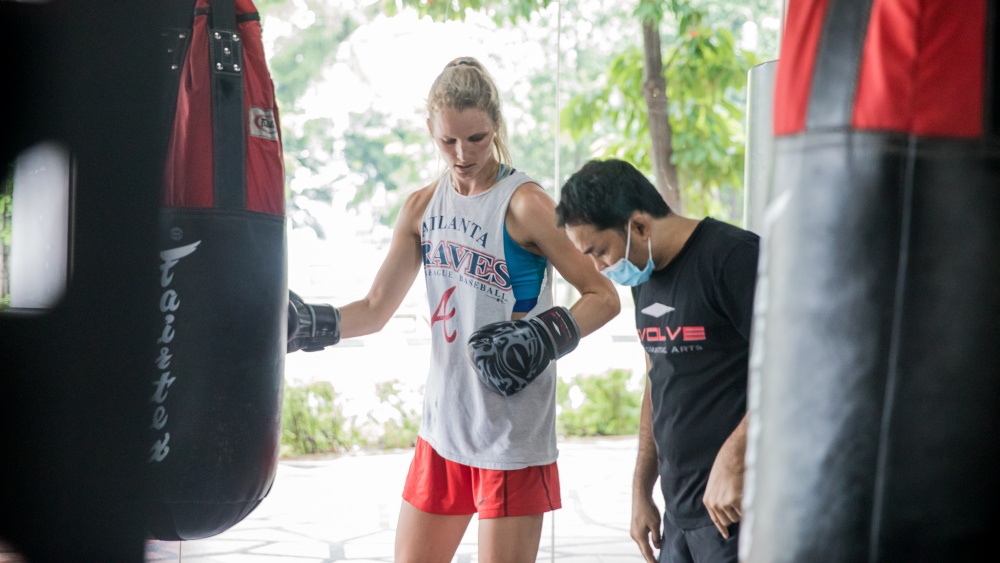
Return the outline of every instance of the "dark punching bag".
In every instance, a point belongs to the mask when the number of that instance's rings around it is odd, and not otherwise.
[[[118,0],[63,0],[55,2],[0,2],[0,84],[4,113],[0,146],[1,193],[12,187],[15,200],[27,196],[28,207],[13,207],[14,233],[0,253],[29,269],[18,272],[30,297],[11,295],[13,307],[0,313],[0,561],[41,563],[142,563],[145,531],[144,486],[148,388],[154,373],[150,352],[154,334],[158,203],[166,131],[155,118],[163,80],[154,63],[160,26],[159,2],[122,2]],[[61,225],[64,239],[51,238],[49,248],[36,248],[36,232],[53,234]],[[51,142],[65,149],[64,158],[51,158]],[[55,198],[39,202],[37,191],[53,194]],[[65,274],[60,285],[51,273]],[[0,277],[13,272],[0,265]]]
[[[926,562],[991,560],[985,553],[995,552],[995,514],[1000,502],[1000,274],[1000,83],[997,70],[1000,51],[996,4],[982,0],[790,1],[775,86],[773,199],[768,210],[756,304],[750,397],[751,420],[741,557],[747,562]]]
[[[153,355],[158,377],[149,387],[148,463],[151,481],[150,534],[160,540],[191,540],[218,534],[243,519],[267,495],[274,478],[279,450],[287,301],[282,160],[273,88],[264,60],[259,19],[251,0],[188,1],[187,21],[193,25],[168,29],[164,37],[167,52],[175,57],[167,64],[176,80],[176,103],[166,165],[166,177],[159,243],[159,335]]]

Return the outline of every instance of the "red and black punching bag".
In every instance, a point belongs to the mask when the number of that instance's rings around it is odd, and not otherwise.
[[[164,36],[169,68],[178,85],[166,164],[159,246],[159,336],[150,361],[156,364],[156,379],[149,384],[149,426],[147,452],[152,497],[149,522],[151,536],[163,540],[192,540],[218,534],[243,519],[267,495],[274,478],[279,450],[287,298],[282,151],[272,82],[265,63],[259,18],[251,0],[190,0],[186,24],[168,29]]]
[[[1000,38],[996,3],[983,0],[792,0],[789,4],[775,86],[773,199],[767,214],[755,319],[750,395],[751,423],[741,557],[749,562],[970,561],[995,550],[995,512],[1000,499],[1000,337]]]

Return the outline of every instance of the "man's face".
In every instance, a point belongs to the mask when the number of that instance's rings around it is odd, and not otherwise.
[[[622,233],[614,229],[597,230],[593,224],[580,224],[578,225],[566,225],[565,230],[569,238],[576,248],[592,259],[599,272],[617,262],[625,255],[626,245],[626,240]]]

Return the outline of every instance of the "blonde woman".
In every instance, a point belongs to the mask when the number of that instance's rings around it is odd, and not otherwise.
[[[544,513],[561,507],[555,429],[555,359],[571,351],[581,339],[617,315],[621,306],[614,288],[556,226],[555,203],[534,180],[513,167],[506,144],[505,125],[496,86],[484,67],[474,58],[464,57],[451,61],[432,84],[427,101],[427,127],[448,168],[437,181],[411,194],[402,207],[387,255],[366,296],[339,309],[296,303],[296,310],[327,319],[325,330],[301,329],[292,349],[321,347],[345,338],[378,332],[394,314],[421,268],[425,276],[432,329],[432,354],[417,445],[404,488],[395,544],[395,562],[450,562],[474,514],[479,517],[479,561],[534,561],[538,551]],[[570,309],[553,306],[552,277],[554,268],[579,291],[580,297]]]

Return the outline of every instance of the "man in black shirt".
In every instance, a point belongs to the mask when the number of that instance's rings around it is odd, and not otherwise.
[[[648,375],[642,405],[638,455],[634,477],[631,534],[648,562],[656,561],[652,548],[660,549],[659,560],[664,563],[691,562],[737,562],[747,428],[746,401],[750,334],[759,244],[758,235],[712,219],[694,220],[673,213],[646,177],[628,163],[618,160],[590,161],[565,182],[557,210],[559,225],[565,228],[572,242],[615,282],[632,287],[638,336],[647,354]],[[651,493],[658,476],[666,505],[662,523]]]

